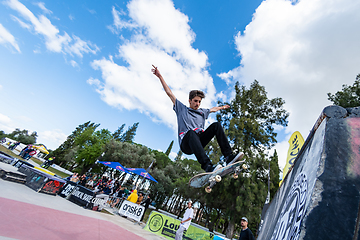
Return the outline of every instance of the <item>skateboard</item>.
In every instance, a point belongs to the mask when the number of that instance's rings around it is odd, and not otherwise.
[[[221,181],[222,177],[227,175],[233,173],[233,178],[236,179],[238,178],[239,174],[243,169],[247,169],[246,165],[244,164],[245,160],[241,160],[243,161],[238,161],[234,163],[224,167],[222,167],[213,172],[202,173],[198,174],[191,178],[188,185],[194,188],[200,188],[208,184],[209,184],[205,189],[206,192],[209,193],[212,191],[212,187],[217,183]]]

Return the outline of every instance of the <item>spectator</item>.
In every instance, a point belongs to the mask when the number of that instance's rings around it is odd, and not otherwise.
[[[140,205],[144,205],[144,208],[145,206],[144,212],[142,216],[140,221],[143,221],[143,219],[145,215],[145,213],[149,206],[151,202],[151,198],[149,194],[147,197],[147,199]]]
[[[87,178],[85,174],[83,174],[79,179],[79,183],[80,185],[85,187],[87,180]]]
[[[75,173],[71,176],[70,181],[71,181],[75,183],[77,183],[79,180],[78,173]]]
[[[127,187],[125,187],[124,192],[123,198],[124,197],[128,197],[129,195],[129,189],[128,191]]]
[[[24,152],[24,156],[22,157],[26,160],[29,160],[32,156],[36,154],[36,150],[32,148],[31,144]]]
[[[55,161],[55,157],[52,158],[51,156],[48,160],[46,160],[42,167],[46,169],[50,167]]]
[[[120,199],[122,199],[124,195],[125,190],[124,192],[125,187],[121,187],[120,191],[117,193],[117,195],[115,203],[114,202],[111,206],[112,208],[120,202]]]
[[[133,191],[129,196],[127,199],[127,200],[131,202],[136,203],[138,198],[137,191],[136,189],[134,190]]]
[[[113,187],[113,191],[114,193],[118,191],[120,187],[120,184],[118,180],[117,179],[114,183]]]
[[[84,186],[90,189],[93,189],[94,187],[95,182],[93,178],[90,177],[89,180],[88,180],[86,185]]]
[[[183,236],[184,231],[186,231],[189,227],[191,223],[192,217],[193,219],[193,214],[192,203],[190,200],[188,203],[188,207],[185,212],[183,218],[177,231],[175,236],[175,240],[181,240]]]
[[[139,204],[140,205],[143,199],[143,195],[140,191],[138,198],[136,202],[136,204]]]
[[[239,240],[255,240],[255,239],[251,231],[248,227],[248,219],[246,217],[242,217],[241,222],[242,231],[241,229]]]

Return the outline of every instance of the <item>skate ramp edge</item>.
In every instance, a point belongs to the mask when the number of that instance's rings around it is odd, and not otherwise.
[[[324,109],[305,142],[293,166],[272,201],[264,217],[264,221],[259,229],[258,240],[307,239],[359,239],[360,166],[360,108],[351,108],[345,109],[338,106],[329,106]]]

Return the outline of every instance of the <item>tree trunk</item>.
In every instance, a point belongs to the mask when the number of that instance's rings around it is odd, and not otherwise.
[[[235,222],[232,220],[231,219],[226,230],[226,237],[230,239],[232,239],[233,234],[234,232],[235,226]]]
[[[182,208],[182,204],[181,199],[183,197],[179,196],[174,207],[174,214],[179,214],[179,210],[181,213]]]
[[[166,200],[164,204],[163,202],[163,208],[164,210],[168,210],[167,206],[170,199],[170,197],[169,198],[168,196]]]
[[[198,217],[197,223],[200,224],[200,223],[202,220],[202,219],[204,212],[204,207],[202,207],[200,213]]]
[[[220,212],[217,208],[216,210],[217,214],[215,221],[214,219],[214,230],[217,231],[218,219],[219,221],[220,216]]]
[[[174,197],[173,196],[170,204],[168,208],[168,211],[172,213],[173,213],[173,209],[175,205],[177,198],[179,197],[177,196]]]
[[[226,220],[223,226],[222,233],[223,234],[225,234],[227,228],[229,223],[228,220]]]
[[[204,205],[200,204],[200,208],[198,210],[194,219],[194,223],[195,222],[197,221],[198,223],[198,219],[202,208],[203,206]]]

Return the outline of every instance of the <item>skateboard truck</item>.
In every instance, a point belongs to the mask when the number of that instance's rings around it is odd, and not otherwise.
[[[206,193],[210,193],[212,191],[212,187],[218,182],[220,182],[222,178],[221,177],[220,175],[216,175],[209,178],[209,183],[210,183],[206,188],[205,186],[205,191]],[[240,168],[240,166],[238,166],[234,169],[233,178],[236,179],[238,178],[239,174],[243,169],[246,170],[247,168],[248,167],[244,164],[242,164]]]
[[[212,188],[216,183],[221,181],[222,179],[223,178],[219,175],[216,175],[209,178],[209,184],[210,182],[209,187],[208,185],[205,189],[205,190],[208,194],[209,193],[212,191]]]
[[[239,174],[243,168],[245,171],[247,168],[248,167],[244,164],[243,164],[241,165],[242,169],[241,170],[240,166],[237,166],[234,171],[233,178],[236,179],[239,177]]]

